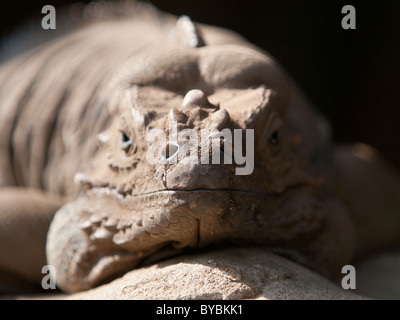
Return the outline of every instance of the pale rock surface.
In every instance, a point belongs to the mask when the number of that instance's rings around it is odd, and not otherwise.
[[[62,297],[68,299],[206,299],[349,299],[368,299],[349,290],[344,290],[332,282],[305,268],[282,257],[260,248],[240,248],[228,249],[188,256],[178,257],[149,266],[133,270],[112,282],[90,290]]]

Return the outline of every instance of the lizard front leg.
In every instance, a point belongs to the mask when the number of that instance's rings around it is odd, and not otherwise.
[[[32,189],[12,187],[0,187],[0,293],[8,293],[25,291],[40,287],[41,280],[44,275],[41,272],[42,267],[46,264],[45,249],[46,235],[51,221],[55,213],[62,204],[63,200],[59,196]]]
[[[400,187],[400,177],[394,168],[384,160],[377,150],[367,145],[358,143],[359,144],[336,146],[334,154],[334,189],[335,195],[339,198],[349,207],[356,233],[357,249],[357,255],[360,256],[366,253],[383,248],[400,244],[400,203],[399,199]]]

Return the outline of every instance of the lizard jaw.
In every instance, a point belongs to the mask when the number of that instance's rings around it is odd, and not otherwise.
[[[263,195],[243,190],[212,189],[178,190],[161,190],[129,196],[123,196],[116,191],[103,188],[93,188],[84,191],[78,199],[62,207],[56,215],[48,236],[47,252],[50,264],[55,265],[59,271],[57,276],[60,286],[66,291],[77,291],[91,287],[105,281],[105,276],[112,277],[132,269],[147,259],[157,256],[165,257],[184,248],[203,247],[215,243],[229,243],[262,245],[272,248],[285,248],[283,253],[297,252],[303,241],[308,241],[318,235],[324,220],[311,202],[304,202],[304,210],[297,215],[293,215],[289,208],[279,208],[286,197],[291,197],[302,190],[287,190],[288,194]],[[304,199],[306,195],[301,193],[299,197]]]

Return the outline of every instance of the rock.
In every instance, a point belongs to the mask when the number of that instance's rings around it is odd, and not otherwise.
[[[332,282],[313,272],[295,263],[261,248],[254,247],[250,248],[234,248],[199,254],[176,257],[153,265],[130,271],[122,277],[102,286],[86,291],[61,297],[67,299],[168,299],[263,299],[368,299],[349,291],[344,290]]]

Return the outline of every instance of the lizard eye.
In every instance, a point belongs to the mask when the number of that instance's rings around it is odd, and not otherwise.
[[[277,130],[273,132],[268,139],[268,146],[271,152],[275,154],[280,150],[280,140],[279,133]]]
[[[122,132],[121,136],[120,145],[121,149],[128,153],[131,148],[133,144],[133,143],[129,137],[128,135],[123,132]]]
[[[268,140],[268,144],[271,146],[276,146],[279,142],[279,136],[278,131],[274,131],[271,135]]]

